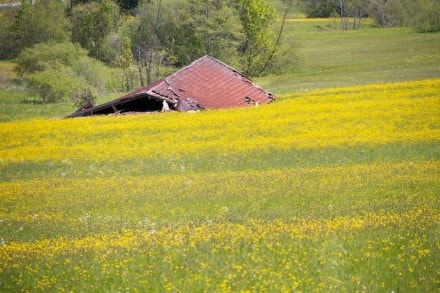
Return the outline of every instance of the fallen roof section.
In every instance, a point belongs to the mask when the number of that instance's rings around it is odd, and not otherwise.
[[[112,101],[107,103],[95,106],[88,105],[82,107],[67,117],[75,117],[121,113],[142,112],[152,112],[169,110],[186,111],[205,109],[213,109],[237,107],[271,103],[275,98],[273,94],[256,85],[248,78],[224,63],[210,56],[204,56],[169,76]]]

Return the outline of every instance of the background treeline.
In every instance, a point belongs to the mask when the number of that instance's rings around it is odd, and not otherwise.
[[[68,1],[54,0],[23,0],[20,6],[0,10],[0,59],[9,60],[14,59],[17,63],[17,75],[25,77],[29,89],[44,103],[70,100],[78,104],[112,91],[128,91],[145,85],[164,76],[206,54],[212,55],[250,76],[287,73],[296,70],[302,62],[298,49],[298,42],[293,34],[284,34],[285,21],[293,9],[301,9],[309,17],[321,17],[340,16],[343,29],[357,28],[364,17],[373,17],[380,27],[413,26],[424,32],[440,30],[439,5],[437,0],[233,0],[72,0]],[[277,10],[270,4],[276,4]]]
[[[440,31],[440,1],[436,0],[302,0],[307,17],[325,17],[336,16],[341,17],[342,29],[346,30],[351,28],[356,29],[360,24],[362,18],[369,17],[373,18],[379,26],[383,28],[408,26],[414,28],[421,32],[436,32]]]
[[[172,0],[116,1],[110,0],[88,1],[72,0],[68,2],[48,0],[24,0],[19,7],[0,10],[0,59],[14,59],[18,62],[17,73],[29,80],[29,86],[45,103],[69,99],[80,102],[111,90],[126,91],[152,82],[206,54],[216,57],[251,76],[255,76],[283,70],[292,70],[300,60],[297,53],[295,40],[283,38],[276,12],[266,0]],[[110,81],[111,67],[123,75]],[[291,7],[286,3],[286,9]]]

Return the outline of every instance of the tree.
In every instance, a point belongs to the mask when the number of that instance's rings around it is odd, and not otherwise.
[[[287,66],[285,65],[295,67],[302,63],[302,60],[297,52],[298,45],[295,39],[286,39],[283,34],[286,21],[290,10],[294,4],[295,0],[282,0],[285,5],[285,9],[281,20],[281,24],[278,33],[275,43],[267,59],[260,70],[259,75],[267,71],[271,70],[272,72],[276,71],[281,72],[280,68],[284,68]],[[287,55],[288,60],[284,59]],[[280,65],[283,64],[284,66]]]
[[[116,0],[117,4],[119,5],[122,10],[128,11],[132,11],[136,9],[140,1],[138,0]],[[99,0],[69,0],[70,4],[70,9],[79,4],[83,4],[92,2],[101,1]]]
[[[334,0],[334,6],[341,19],[341,27],[343,31],[348,30],[349,23],[351,17],[353,21],[352,28],[354,30],[359,28],[362,18],[368,14],[368,0]]]
[[[353,19],[353,23],[352,28],[354,30],[358,29],[361,23],[361,20],[368,15],[368,7],[369,3],[367,2],[370,0],[351,0],[349,3],[348,8]]]
[[[171,65],[175,63],[175,59],[172,50],[173,43],[176,40],[179,23],[177,19],[179,11],[182,6],[181,2],[170,0],[153,0],[144,2],[140,5],[138,10],[137,21],[133,23],[132,34],[132,43],[133,55],[138,67],[141,86],[144,85],[143,71],[145,68],[146,82],[150,83],[162,76],[161,71],[163,66]]]
[[[303,0],[303,2],[305,6],[305,10],[307,17],[314,18],[318,17],[319,18],[325,18],[330,17],[330,16],[334,10],[333,1],[334,0]]]
[[[240,51],[244,59],[244,73],[248,75],[260,75],[266,63],[272,54],[275,43],[275,36],[272,27],[275,17],[275,10],[264,0],[237,0],[237,7],[244,33],[244,40],[241,45]]]
[[[370,0],[370,14],[376,21],[380,27],[384,28],[397,26],[399,24],[398,15],[399,13],[396,11],[402,11],[399,1],[391,0]]]
[[[133,56],[132,52],[131,41],[129,37],[125,36],[124,36],[122,40],[121,52],[118,59],[119,60],[119,64],[123,70],[124,80],[125,89],[128,91],[132,89],[132,86],[133,82],[131,77],[132,77],[130,69],[131,65],[133,62]]]
[[[38,0],[33,1],[33,5],[31,5],[31,0],[23,0],[21,6],[17,11],[15,18],[9,30],[8,39],[11,51],[8,57],[15,57],[23,50],[41,42],[48,42],[52,41],[57,42],[62,42],[69,39],[69,35],[70,23],[65,14],[65,8],[62,1]]]
[[[123,10],[132,11],[138,7],[139,1],[137,0],[119,0],[117,1],[120,6]]]
[[[432,1],[425,1],[424,5],[422,5],[418,11],[417,15],[413,18],[412,22],[412,26],[414,26],[418,31],[423,32],[440,32],[440,2]]]
[[[268,72],[274,68],[278,62],[288,54],[297,61],[295,40],[288,40],[282,35],[287,13],[292,6],[294,0],[285,0],[286,8],[281,27],[276,35],[274,29],[276,12],[265,0],[150,0],[140,4],[130,34],[132,42],[133,57],[138,66],[141,84],[143,84],[143,74],[145,70],[146,82],[149,83],[163,76],[166,71],[162,71],[173,66],[183,66],[204,55],[210,55],[220,59],[249,75],[260,75]]]
[[[375,19],[377,24],[381,27],[384,28],[400,26],[411,26],[422,32],[433,32],[440,31],[440,3],[436,0],[369,0],[370,4],[370,15]]]
[[[119,7],[111,0],[100,0],[102,1],[82,4],[77,5],[73,7],[72,14],[73,27],[72,30],[72,38],[74,42],[78,42],[81,46],[89,51],[90,55],[102,61],[110,62],[105,53],[105,49],[104,42],[106,38],[112,31],[116,29],[119,16]]]
[[[13,9],[4,9],[0,11],[0,59],[7,59],[11,58],[14,52],[14,48],[11,42],[11,32],[10,34],[11,27],[14,21],[14,17],[16,13],[15,8]]]
[[[341,20],[341,27],[343,31],[347,30],[348,28],[348,22],[349,14],[347,2],[349,0],[335,0],[335,4],[336,10],[340,16]]]
[[[233,2],[229,0],[189,0],[184,9],[180,19],[182,19],[180,27],[181,27],[182,34],[187,40],[191,40],[191,43],[188,42],[187,47],[195,43],[199,45],[194,50],[196,53],[189,59],[194,59],[203,55],[209,55],[223,60],[231,64],[235,63],[237,55],[237,48],[243,38],[242,28],[238,14]]]

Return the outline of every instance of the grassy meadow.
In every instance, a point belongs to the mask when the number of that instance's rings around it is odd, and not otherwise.
[[[436,292],[440,285],[440,93],[440,57],[435,49],[440,41],[440,34],[417,34],[406,29],[379,30],[367,25],[358,32],[339,32],[334,21],[289,21],[301,36],[305,65],[298,73],[256,79],[257,83],[275,92],[278,100],[269,105],[228,110],[64,119],[73,109],[67,104],[48,105],[34,104],[32,96],[11,86],[0,91],[0,292],[105,292],[109,291],[158,292]]]
[[[289,37],[297,39],[300,54],[304,57],[304,64],[293,73],[255,79],[260,85],[277,93],[289,93],[314,89],[406,81],[419,80],[440,77],[440,34],[421,34],[407,28],[379,29],[372,24],[371,20],[364,20],[359,30],[340,32],[340,20],[336,18],[332,19],[297,19],[287,20],[285,31]]]

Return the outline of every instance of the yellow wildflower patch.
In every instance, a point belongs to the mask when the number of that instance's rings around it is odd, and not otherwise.
[[[175,113],[55,120],[12,121],[0,125],[0,291],[105,291],[174,292],[213,291],[217,292],[366,291],[435,291],[439,285],[438,279],[440,214],[440,157],[438,144],[440,139],[440,79],[413,82],[321,90],[280,97],[280,101],[261,107],[193,113]]]
[[[192,155],[203,152],[246,153],[252,151],[284,150],[294,148],[312,148],[366,144],[373,145],[403,141],[407,143],[423,141],[437,141],[440,137],[440,99],[438,95],[440,88],[440,79],[427,81],[367,86],[361,87],[317,91],[283,100],[264,107],[232,110],[202,112],[193,115],[177,113],[172,113],[165,115],[145,115],[118,117],[101,117],[82,119],[56,120],[38,120],[7,122],[0,125],[0,133],[3,139],[0,143],[0,158],[4,163],[13,162],[21,162],[62,161],[67,159],[75,161],[114,161],[140,157],[148,158],[169,155]]]

